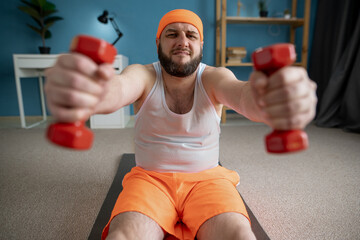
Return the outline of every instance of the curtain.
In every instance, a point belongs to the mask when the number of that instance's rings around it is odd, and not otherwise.
[[[309,61],[309,76],[318,84],[317,94],[318,98],[317,113],[315,120],[316,125],[322,127],[334,127],[341,128],[347,131],[360,133],[360,0],[319,0],[318,2],[312,49]]]

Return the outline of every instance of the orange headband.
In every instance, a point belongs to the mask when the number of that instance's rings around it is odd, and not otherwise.
[[[156,37],[159,39],[162,32],[168,24],[179,22],[185,23],[188,23],[196,27],[199,32],[200,36],[200,40],[203,41],[203,25],[201,20],[198,15],[191,11],[183,9],[177,9],[171,11],[164,15],[160,21]]]

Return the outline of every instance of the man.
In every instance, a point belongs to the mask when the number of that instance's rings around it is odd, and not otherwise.
[[[134,102],[135,120],[135,153],[137,166],[125,176],[123,183],[124,187],[113,210],[111,218],[103,233],[102,239],[163,239],[168,236],[185,239],[255,239],[244,204],[235,187],[239,181],[237,173],[218,166],[219,148],[220,118],[223,105],[229,106],[239,113],[254,121],[263,122],[276,129],[303,129],[314,116],[316,99],[315,92],[315,84],[309,79],[305,70],[297,67],[286,67],[268,77],[260,72],[253,72],[248,82],[238,81],[231,71],[225,68],[211,67],[201,63],[203,46],[203,27],[200,18],[194,13],[187,10],[179,9],[168,12],[160,21],[156,40],[159,62],[147,65],[130,65],[116,77],[110,64],[97,65],[88,58],[79,54],[73,54],[61,56],[54,67],[46,71],[46,90],[49,107],[54,117],[59,121],[73,121],[87,118],[93,113],[109,113]]]

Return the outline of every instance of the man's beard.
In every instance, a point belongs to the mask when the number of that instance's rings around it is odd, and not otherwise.
[[[190,75],[195,72],[202,59],[202,48],[199,55],[199,56],[196,57],[189,62],[184,64],[179,64],[172,61],[170,57],[167,57],[163,51],[162,52],[161,44],[159,44],[158,51],[158,58],[161,64],[167,73],[173,76],[178,77],[186,77]]]

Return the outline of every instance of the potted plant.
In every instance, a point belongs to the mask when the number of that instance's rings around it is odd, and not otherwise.
[[[290,19],[291,17],[291,15],[289,9],[285,9],[284,12],[284,18],[286,19]]]
[[[33,30],[41,36],[42,42],[43,45],[39,47],[40,53],[50,53],[50,47],[46,46],[45,39],[48,39],[52,37],[52,35],[49,29],[54,23],[64,18],[57,16],[53,16],[54,13],[59,12],[56,8],[55,4],[52,3],[46,0],[20,0],[24,5],[18,6],[18,10],[19,9],[30,16],[36,23],[37,27],[29,24],[26,25]]]
[[[267,17],[268,15],[268,10],[266,0],[259,0],[258,3],[259,13],[260,17]]]

